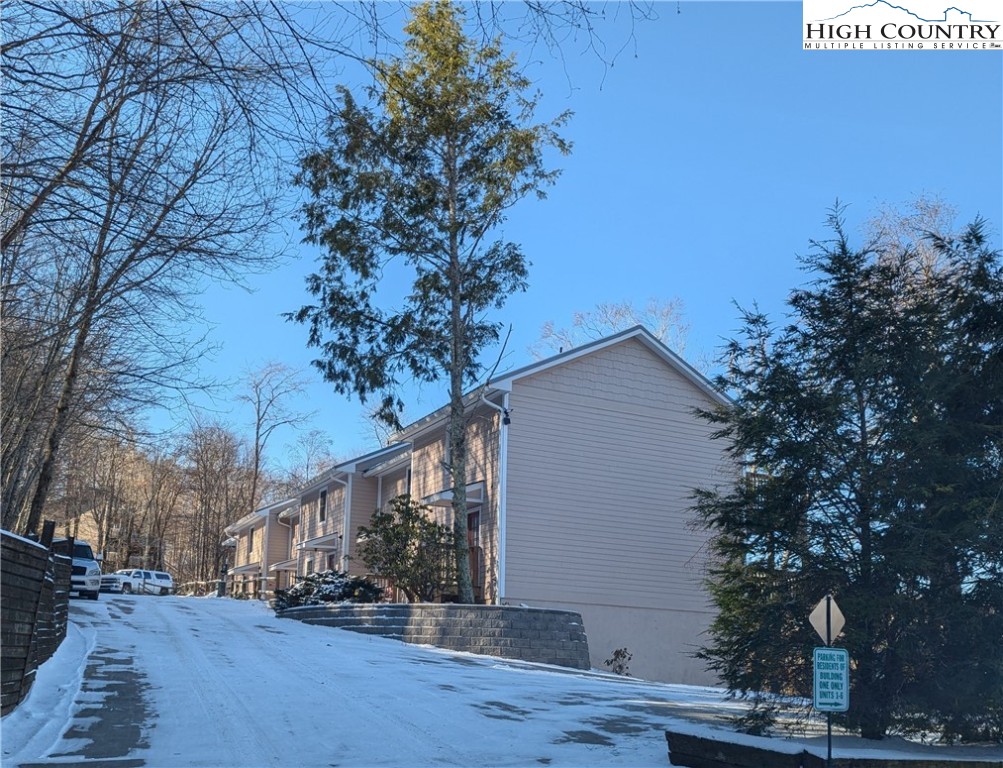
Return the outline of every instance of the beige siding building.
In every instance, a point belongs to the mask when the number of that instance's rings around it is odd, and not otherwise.
[[[707,380],[640,326],[497,377],[468,399],[468,537],[475,594],[483,603],[571,609],[582,614],[595,668],[620,647],[632,652],[631,673],[642,678],[697,684],[716,682],[691,655],[701,643],[714,611],[702,583],[708,559],[708,534],[693,524],[692,489],[729,483],[735,475],[719,444],[709,439],[712,428],[694,413],[726,402]],[[301,575],[334,566],[362,574],[364,567],[354,557],[359,525],[367,524],[373,511],[405,491],[429,506],[440,521],[451,523],[451,483],[447,472],[446,409],[441,409],[401,431],[389,447],[333,468],[301,493],[298,506],[279,515],[290,531],[288,554],[277,566]]]
[[[256,597],[266,597],[279,586],[275,580],[272,565],[288,557],[288,547],[280,529],[279,517],[285,510],[296,507],[297,499],[288,499],[252,512],[226,528],[225,532],[229,539],[227,543],[233,548],[233,565],[227,573],[231,580],[231,594],[239,594]]]
[[[505,502],[505,555],[503,596],[506,601],[575,610],[582,613],[595,667],[623,646],[634,655],[629,668],[636,676],[685,683],[712,683],[714,679],[691,657],[714,614],[702,581],[706,573],[708,534],[694,525],[691,495],[695,487],[714,487],[734,477],[718,444],[709,439],[712,427],[695,415],[695,408],[709,409],[723,400],[701,376],[644,332],[635,330],[512,374],[493,384],[506,393],[512,423],[508,426]]]
[[[373,513],[391,498],[406,491],[406,480],[409,470],[410,445],[395,444],[388,447],[338,465],[326,471],[301,491],[296,504],[279,515],[279,523],[285,527],[286,555],[271,566],[280,589],[286,587],[297,577],[329,570],[344,571],[363,576],[365,569],[357,557],[359,527],[370,524]]]

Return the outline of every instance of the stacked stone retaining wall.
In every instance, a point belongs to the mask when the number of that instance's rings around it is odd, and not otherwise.
[[[340,604],[336,605],[296,607],[277,612],[279,617],[297,619],[306,623],[328,626],[397,639],[407,643],[431,645],[446,649],[583,669],[590,669],[588,644],[581,616],[575,612],[520,607],[441,604]]]

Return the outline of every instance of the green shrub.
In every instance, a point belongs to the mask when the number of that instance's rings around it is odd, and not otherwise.
[[[389,510],[375,512],[368,527],[360,527],[359,557],[371,572],[388,580],[405,594],[410,602],[431,602],[438,598],[456,582],[454,534],[451,527],[438,523],[432,519],[433,511],[427,506],[419,504],[405,494],[391,499]]]

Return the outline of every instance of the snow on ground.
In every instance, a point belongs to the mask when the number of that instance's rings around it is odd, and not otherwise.
[[[724,717],[742,707],[718,689],[668,685],[408,645],[392,640],[279,619],[257,602],[182,597],[104,596],[98,603],[73,601],[68,636],[55,656],[41,668],[29,698],[1,723],[3,766],[52,765],[82,758],[129,759],[153,768],[192,766],[255,768],[259,766],[664,766],[668,762],[664,730],[678,727],[697,734],[714,729],[708,719]]]

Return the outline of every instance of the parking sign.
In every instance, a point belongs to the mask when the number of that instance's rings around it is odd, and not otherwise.
[[[814,652],[814,708],[819,711],[832,712],[846,712],[849,707],[849,658],[847,649],[827,647],[815,647]]]

